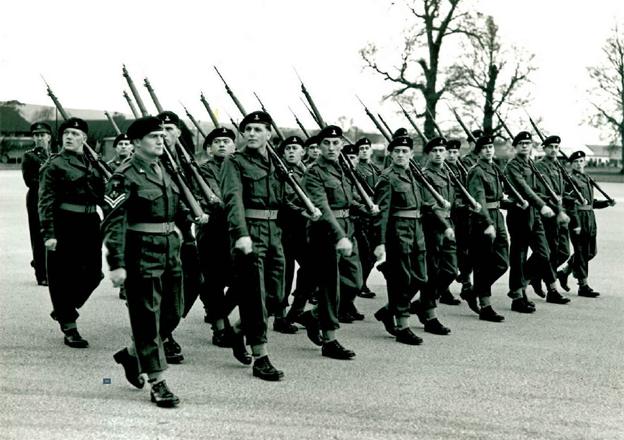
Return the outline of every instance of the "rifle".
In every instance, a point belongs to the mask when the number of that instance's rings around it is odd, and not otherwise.
[[[304,106],[311,116],[314,121],[317,125],[321,125],[320,124],[316,116],[312,110],[308,105],[303,98],[300,97],[300,101],[302,102]]]
[[[387,131],[389,135],[390,134],[393,132],[387,123],[381,115],[382,114],[377,113],[377,116],[382,124]]]
[[[426,107],[426,111],[427,111],[432,121],[437,132],[440,137],[444,137],[444,136],[432,113],[431,112],[428,107]],[[457,164],[464,174],[467,175],[468,171],[463,163],[461,159],[458,155],[457,160]],[[420,133],[420,129],[419,132],[422,138],[423,135]],[[411,118],[407,117],[409,118],[411,123]]]
[[[133,115],[135,119],[137,119],[141,116],[137,109],[132,99],[124,89],[123,94],[123,95],[130,108]]]
[[[141,113],[142,117],[145,117],[149,115],[144,104],[140,95],[137,90],[135,85],[126,68],[125,63],[122,67],[122,74],[126,80],[137,104]]]
[[[435,118],[432,113],[428,107],[426,107],[426,111],[429,116],[431,119],[435,129],[440,137],[444,137],[442,131],[436,121]]]
[[[358,95],[355,95],[357,100],[358,100],[363,107],[367,116],[369,117],[377,129],[388,142],[391,142],[392,139],[390,134],[388,134],[381,124],[368,108],[363,102]]]
[[[206,139],[207,135],[203,129],[201,127],[198,122],[194,117],[182,103],[180,103],[183,108],[184,109],[187,116],[192,123],[196,128],[199,133]]]
[[[218,119],[207,101],[202,91],[200,94],[200,100],[203,104],[207,111],[212,122],[215,127],[215,128],[219,128],[220,126]]]
[[[310,137],[308,133],[303,125],[297,116],[291,108],[289,106],[289,109],[293,115],[297,124],[302,131],[306,138],[308,138]]]
[[[570,184],[576,197],[583,205],[587,203],[587,200],[583,197],[578,188],[570,176],[566,169],[559,161],[555,161],[562,173],[562,174],[566,180],[566,182]],[[592,177],[587,174],[586,175],[591,185],[596,189],[612,204],[613,200],[598,184]],[[542,142],[546,139],[539,129],[536,124],[526,110],[525,111],[528,117],[532,126],[538,135],[538,136]],[[560,149],[559,151],[563,157],[567,162],[568,156]]]
[[[107,163],[102,159],[100,155],[93,150],[85,140],[83,146],[84,151],[87,158],[101,173],[105,180],[107,180],[111,177],[113,173]],[[65,120],[70,119],[69,115],[63,107],[58,99],[53,92],[46,80],[41,76],[46,86],[48,95],[53,102],[56,108],[63,118]]]
[[[271,119],[271,123],[274,129],[280,140],[280,141],[284,141],[285,138],[282,133],[278,126],[273,119]],[[260,104],[261,108],[265,113],[269,113],[265,107],[262,101],[258,95],[254,92],[253,93],[254,95]]]
[[[341,151],[339,154],[339,162],[344,169],[348,177],[349,178],[369,210],[373,212],[373,207],[375,206],[371,197],[375,193],[366,181],[362,179],[357,173],[351,162]],[[317,107],[298,74],[295,70],[301,84],[301,89],[309,103],[311,109],[310,111],[320,128],[323,129],[326,125]],[[342,138],[350,143],[354,143],[343,135]]]
[[[561,205],[562,201],[560,197],[556,194],[552,188],[548,183],[543,175],[536,167],[529,156],[528,161],[529,166],[540,182],[544,187],[549,197],[553,199],[556,205]],[[495,112],[498,118],[509,137],[512,139],[514,138],[510,130],[500,115],[496,110]]]
[[[188,207],[196,218],[201,217],[205,215],[199,203],[193,194],[188,184],[182,171],[168,147],[164,144],[164,154],[171,168],[172,176],[175,182],[182,192],[183,198]],[[143,116],[143,117],[150,116],[135,86],[133,81],[124,65],[123,68],[123,75],[126,79]]]
[[[318,208],[316,207],[295,178],[292,170],[288,169],[274,149],[272,143],[268,140],[266,147],[270,159],[274,164],[286,178],[288,183],[295,192],[297,196],[304,205],[309,214],[314,215]],[[243,117],[247,114],[244,108],[234,93],[229,87],[226,81],[215,66],[214,67],[225,86],[226,91],[233,101]],[[230,118],[235,127],[238,127],[231,118]]]
[[[104,113],[107,118],[113,127],[117,135],[123,134],[122,133],[118,126],[108,111],[104,111]]]
[[[498,177],[499,177],[503,184],[511,194],[518,204],[523,207],[528,206],[528,202],[524,199],[518,191],[511,183],[500,169],[496,163],[492,161],[492,165]],[[454,109],[449,106],[457,121],[465,133],[469,140],[476,144],[476,140],[470,131],[461,119],[461,118]]]

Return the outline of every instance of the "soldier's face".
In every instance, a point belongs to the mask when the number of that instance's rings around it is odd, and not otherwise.
[[[359,148],[358,158],[361,160],[366,161],[370,160],[370,159],[372,155],[372,149],[370,145],[361,145]]]
[[[558,155],[559,151],[559,144],[548,144],[550,145],[544,147],[544,151],[545,155],[553,159],[556,159]]]
[[[329,161],[337,161],[341,150],[343,145],[342,139],[335,137],[337,138],[325,138],[321,141],[319,145],[320,149],[320,155],[325,159]]]
[[[451,150],[447,150],[446,160],[450,163],[456,163],[459,157],[459,150],[457,149],[449,149]]]
[[[531,142],[527,140],[525,140],[518,142],[518,143],[515,148],[516,148],[516,153],[521,156],[527,156],[530,154],[532,146]]]
[[[584,157],[580,157],[580,158],[574,160],[571,165],[573,169],[579,172],[583,172],[585,167],[585,159]]]
[[[494,156],[494,145],[492,144],[485,144],[481,149],[479,153],[479,157],[488,161],[492,160]]]
[[[320,156],[321,152],[320,148],[319,148],[318,144],[311,144],[307,149],[307,153],[308,157],[312,160],[315,160]]]
[[[439,165],[443,163],[445,159],[446,153],[446,148],[441,146],[438,146],[438,147],[431,148],[433,149],[428,154],[430,162],[435,163],[433,164]]]
[[[210,149],[211,154],[215,157],[219,157],[224,158],[228,156],[234,152],[235,148],[235,143],[228,137],[216,137],[211,144]]]
[[[117,143],[115,150],[119,157],[127,157],[131,155],[133,151],[133,147],[132,143],[128,140],[122,140]]]
[[[409,165],[409,161],[411,157],[412,153],[411,148],[402,146],[397,146],[392,150],[390,154],[393,164],[406,169]]]
[[[86,141],[86,137],[85,133],[78,129],[68,128],[64,130],[62,137],[63,148],[67,150],[74,151],[81,151],[84,143]]]
[[[152,160],[161,156],[164,152],[164,147],[166,134],[165,131],[152,131],[139,140],[135,146],[135,153],[149,160]]]
[[[298,144],[287,144],[284,149],[284,158],[286,162],[292,165],[296,165],[296,164],[300,163],[302,156],[304,151],[302,146]]]
[[[164,139],[167,146],[171,147],[175,145],[181,134],[180,129],[174,124],[163,124],[164,131],[165,135]]]
[[[250,123],[245,126],[243,134],[245,139],[247,148],[256,149],[263,147],[267,144],[271,137],[271,130],[265,124],[261,123]]]
[[[41,148],[48,149],[51,140],[51,136],[49,133],[45,132],[38,132],[33,134],[33,138],[35,143],[35,147]]]
[[[349,160],[354,167],[357,165],[358,161],[358,155],[354,154],[348,154],[346,155]]]

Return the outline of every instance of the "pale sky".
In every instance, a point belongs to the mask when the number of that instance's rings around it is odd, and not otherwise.
[[[0,33],[0,100],[17,99],[26,103],[51,105],[39,74],[44,75],[65,107],[97,109],[130,113],[121,91],[127,88],[120,71],[124,62],[137,84],[150,111],[155,111],[142,84],[144,76],[148,76],[164,106],[182,115],[181,100],[200,121],[209,119],[198,98],[202,89],[212,106],[217,108],[225,122],[227,112],[240,119],[212,68],[217,65],[248,111],[259,108],[251,92],[256,90],[279,125],[296,126],[287,106],[292,106],[309,129],[316,128],[299,100],[299,85],[292,66],[300,72],[327,122],[334,122],[343,114],[353,118],[355,125],[374,130],[354,96],[356,92],[376,111],[381,111],[392,127],[407,126],[392,104],[382,104],[381,97],[392,89],[369,71],[365,71],[358,51],[370,41],[378,43],[389,61],[398,60],[402,30],[408,22],[409,14],[389,0],[333,0],[299,1],[271,0],[187,1],[138,0],[78,1],[66,0],[46,1],[23,0],[3,3]],[[600,143],[597,130],[581,127],[588,108],[586,67],[600,60],[602,45],[614,23],[624,21],[624,1],[608,0],[581,1],[547,0],[502,1],[498,0],[466,0],[473,8],[494,16],[506,43],[512,43],[534,53],[538,70],[533,77],[531,113],[543,117],[543,131],[561,134],[564,142]],[[523,113],[518,113],[509,123],[514,131],[522,127]],[[443,126],[452,122],[439,105],[439,118]]]

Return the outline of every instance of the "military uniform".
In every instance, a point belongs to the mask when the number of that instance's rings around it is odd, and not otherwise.
[[[101,248],[100,219],[95,207],[103,202],[104,180],[97,168],[92,165],[83,154],[68,150],[64,150],[49,159],[41,170],[39,194],[39,215],[44,242],[53,238],[57,239],[56,251],[47,250],[47,268],[49,287],[55,317],[64,331],[70,328],[75,328],[75,322],[79,315],[77,309],[81,308],[103,278],[101,267]]]
[[[115,170],[125,162],[129,158],[123,158],[117,155],[112,159],[108,161],[107,160],[107,164],[111,170]]]
[[[23,178],[28,190],[26,196],[26,203],[30,236],[31,246],[33,257],[31,264],[35,270],[35,274],[38,284],[47,284],[46,263],[44,241],[42,237],[38,211],[38,198],[40,169],[49,157],[48,152],[43,148],[37,147],[24,154],[21,165]]]
[[[466,168],[466,169],[470,170],[470,168],[474,166],[478,161],[479,159],[478,155],[473,151],[471,151],[461,158],[462,162]]]
[[[468,200],[460,193],[456,192],[454,201],[451,208],[451,219],[455,230],[457,253],[457,264],[459,272],[458,281],[470,289],[470,278],[472,271],[473,263],[470,254],[470,224],[471,212]],[[463,186],[467,188],[467,172],[460,166],[453,163],[447,162],[448,166]]]

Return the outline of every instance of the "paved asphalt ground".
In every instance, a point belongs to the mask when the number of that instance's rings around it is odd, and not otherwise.
[[[203,323],[203,310],[198,302],[175,334],[183,347],[187,362],[169,369],[166,380],[183,401],[178,409],[159,409],[150,403],[147,388],[138,391],[125,382],[122,369],[114,363],[111,355],[128,341],[129,327],[125,306],[106,278],[81,311],[80,330],[90,343],[90,349],[78,350],[64,346],[59,328],[48,316],[51,309],[47,288],[37,286],[29,266],[30,256],[24,197],[25,191],[19,171],[1,171],[0,176],[0,323],[0,439],[148,439],[215,438],[292,439],[325,438],[430,439],[624,439],[624,269],[624,184],[604,184],[605,189],[620,202],[616,207],[598,211],[599,253],[591,265],[591,285],[603,294],[598,300],[573,297],[569,306],[551,305],[534,296],[538,311],[531,317],[510,312],[506,291],[506,275],[494,288],[494,307],[508,318],[501,324],[480,322],[466,306],[440,306],[441,320],[452,328],[452,335],[443,337],[425,334],[414,318],[415,331],[426,340],[421,347],[408,347],[394,342],[371,315],[384,302],[385,292],[379,273],[374,273],[371,284],[379,295],[374,299],[357,301],[367,320],[341,328],[338,339],[357,352],[356,360],[346,362],[324,359],[303,333],[290,336],[270,332],[270,353],[274,364],[286,372],[282,383],[268,383],[251,377],[251,369],[239,365],[227,350],[211,346],[209,326]]]

